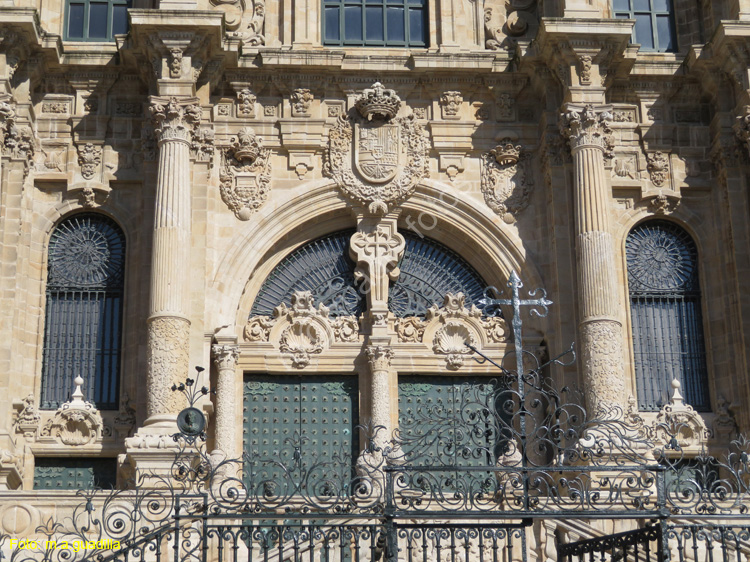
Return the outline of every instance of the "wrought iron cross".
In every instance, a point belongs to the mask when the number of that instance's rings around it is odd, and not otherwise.
[[[541,298],[520,299],[520,291],[523,285],[517,273],[513,270],[507,283],[511,290],[511,298],[492,298],[492,294],[500,294],[496,287],[488,287],[484,292],[484,297],[477,302],[487,316],[495,316],[501,313],[501,306],[513,305],[513,317],[511,321],[516,359],[516,372],[521,396],[523,396],[523,352],[521,306],[531,306],[530,314],[545,318],[548,312],[548,306],[553,303],[546,298],[546,291],[542,289],[536,289],[528,293],[529,297],[534,297],[541,292]],[[474,346],[469,346],[474,351],[478,353]]]

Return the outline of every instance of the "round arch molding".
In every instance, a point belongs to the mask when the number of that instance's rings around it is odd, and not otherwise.
[[[215,270],[209,289],[213,294],[212,302],[216,304],[209,312],[208,320],[219,332],[240,334],[264,281],[283,259],[296,249],[313,240],[347,228],[354,229],[356,224],[350,207],[328,179],[306,183],[288,193],[286,200],[275,208],[274,213],[263,216],[237,234]],[[439,182],[427,181],[418,186],[413,196],[402,206],[403,212],[399,224],[400,231],[416,230],[407,223],[409,215],[415,217],[422,213],[434,217],[434,226],[425,235],[462,257],[487,284],[502,288],[513,270],[517,271],[528,288],[542,287],[539,271],[527,258],[521,242],[509,227],[473,198],[453,200],[454,189]]]

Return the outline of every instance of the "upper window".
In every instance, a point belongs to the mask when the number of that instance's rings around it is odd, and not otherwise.
[[[264,282],[252,307],[251,315],[271,315],[278,304],[291,302],[291,295],[297,291],[311,291],[316,303],[329,307],[331,316],[358,315],[365,309],[367,288],[357,284],[354,277],[355,264],[348,256],[349,241],[354,231],[346,230],[315,240],[298,248],[281,261]],[[459,256],[438,242],[403,231],[406,243],[404,254],[399,264],[400,274],[389,292],[389,308],[397,317],[424,316],[428,308],[434,304],[441,306],[446,293],[464,293],[467,307],[478,301],[487,285],[473,268]]]
[[[616,18],[635,19],[635,24],[633,34],[633,43],[641,45],[642,50],[662,52],[675,51],[677,47],[675,37],[673,12],[670,0],[614,0],[614,10]]]
[[[627,264],[637,390],[639,409],[646,411],[656,411],[670,399],[672,379],[676,379],[681,382],[685,400],[697,410],[706,411],[710,409],[703,335],[696,246],[689,234],[674,223],[656,220],[643,223],[635,227],[628,236],[626,244]]]
[[[68,400],[73,389],[73,379],[79,375],[84,378],[84,395],[101,409],[117,409],[118,403],[122,302],[124,278],[125,240],[122,231],[112,220],[97,214],[79,214],[62,221],[52,234],[49,246],[41,401],[41,408],[55,409]]]
[[[64,37],[66,40],[79,41],[103,41],[112,40],[116,34],[124,34],[128,32],[128,23],[127,10],[131,5],[131,0],[108,0],[104,1],[84,0],[68,0],[66,7],[66,21]]]
[[[426,0],[323,0],[323,41],[325,45],[358,46],[427,47],[426,21]]]

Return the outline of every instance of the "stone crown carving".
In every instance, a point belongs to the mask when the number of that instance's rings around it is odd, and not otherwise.
[[[401,105],[401,100],[394,90],[385,88],[380,82],[376,82],[371,88],[363,90],[362,95],[356,100],[355,107],[360,115],[369,121],[374,118],[378,119],[387,120],[394,118],[397,114]]]
[[[505,139],[497,147],[482,155],[481,182],[481,188],[486,204],[506,222],[511,223],[515,221],[518,214],[527,207],[533,187],[533,175],[528,165],[529,161],[521,151],[521,146],[514,143],[509,139]]]

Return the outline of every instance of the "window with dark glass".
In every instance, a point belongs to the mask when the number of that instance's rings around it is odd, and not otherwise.
[[[674,378],[681,382],[684,399],[698,411],[710,410],[701,309],[701,298],[698,275],[697,249],[690,235],[677,225],[667,221],[649,221],[636,226],[628,235],[626,249],[636,381],[639,408],[644,411],[656,411],[669,400],[672,391],[671,382]]]
[[[121,229],[109,218],[96,214],[79,214],[64,220],[53,231],[49,242],[41,398],[41,408],[55,409],[68,400],[72,392],[74,378],[80,375],[84,380],[83,390],[87,400],[92,401],[101,409],[116,409],[118,405],[120,350],[125,252],[125,240]]]
[[[614,0],[614,14],[616,18],[635,19],[633,34],[633,43],[640,44],[642,50],[665,52],[677,50],[674,27],[674,17],[671,0]]]
[[[323,41],[324,45],[358,46],[427,47],[426,17],[426,0],[323,0]]]
[[[131,7],[132,0],[109,0],[105,1],[81,0],[68,0],[67,5],[64,39],[68,40],[95,41],[103,41],[112,40],[116,34],[124,34],[128,32],[128,24],[127,9]]]

